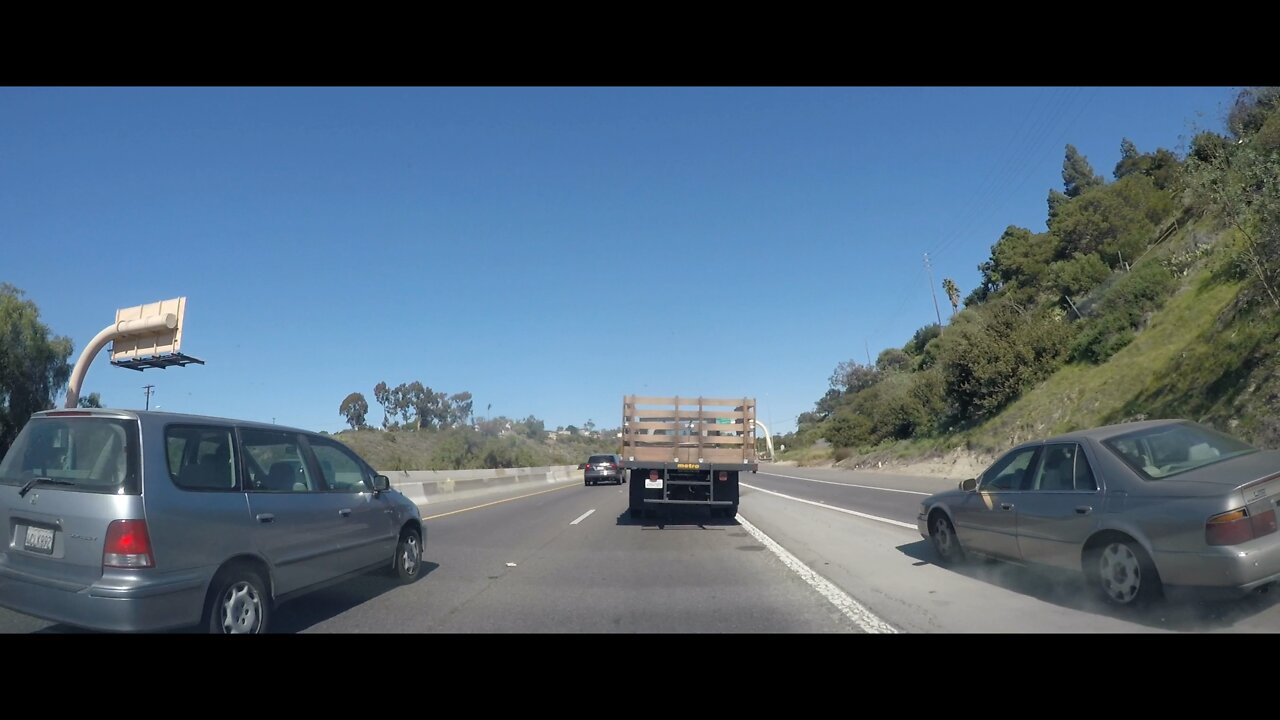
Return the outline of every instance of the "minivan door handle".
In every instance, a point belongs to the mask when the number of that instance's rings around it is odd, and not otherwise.
[[[262,513],[255,516],[257,520],[262,523],[269,523],[273,522],[275,518],[274,514],[268,513]]]
[[[1009,511],[1014,509],[1014,504],[1005,502],[1006,503],[1001,503],[1001,509],[1004,510]]]
[[[1075,513],[1082,515],[1086,515],[1090,513],[1093,507],[1085,505],[1075,506]]]
[[[350,517],[352,510],[347,508],[338,510],[338,514],[343,517]]]

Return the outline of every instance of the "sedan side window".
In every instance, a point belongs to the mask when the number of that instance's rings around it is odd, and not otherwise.
[[[1093,492],[1098,490],[1097,483],[1083,449],[1078,446],[1075,455],[1074,486],[1076,491],[1088,491]]]
[[[1031,475],[1029,471],[1033,460],[1039,448],[1033,447],[1012,452],[1000,460],[983,474],[980,491],[1002,491],[1025,490],[1030,488]]]
[[[1042,458],[1032,488],[1042,491],[1097,491],[1097,485],[1091,468],[1081,447],[1075,443],[1047,444],[1042,451]]]

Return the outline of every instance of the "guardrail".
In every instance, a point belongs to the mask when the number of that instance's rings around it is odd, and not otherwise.
[[[377,471],[389,477],[392,486],[419,505],[451,499],[500,491],[518,485],[534,488],[583,481],[583,472],[575,465],[497,469],[422,471]]]

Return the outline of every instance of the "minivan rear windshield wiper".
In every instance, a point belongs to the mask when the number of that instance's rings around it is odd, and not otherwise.
[[[74,482],[46,477],[36,477],[27,482],[19,491],[19,497],[24,497],[32,488],[38,484],[49,484],[75,486]]]

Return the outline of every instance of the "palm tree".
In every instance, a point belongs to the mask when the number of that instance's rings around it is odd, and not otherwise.
[[[960,292],[958,287],[952,279],[948,278],[944,278],[942,285],[953,307],[953,317],[958,311],[958,306],[960,299]]]

